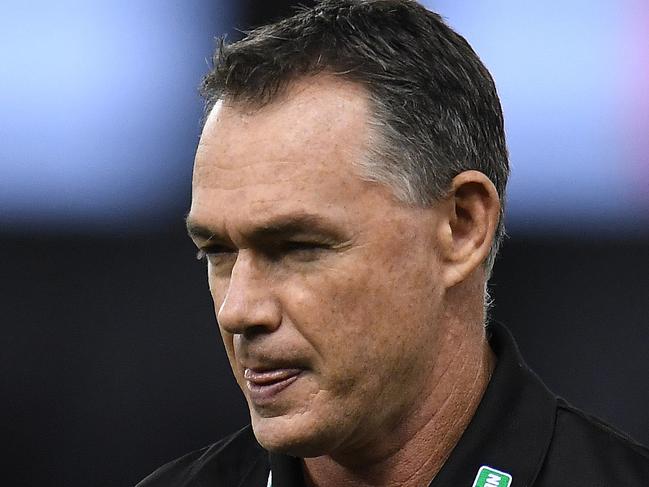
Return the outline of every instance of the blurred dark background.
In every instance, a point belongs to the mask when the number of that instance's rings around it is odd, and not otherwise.
[[[68,0],[54,8],[43,2],[13,7],[0,21],[0,48],[6,73],[0,80],[0,190],[1,420],[3,486],[131,486],[159,465],[237,429],[247,421],[247,410],[231,377],[215,323],[203,265],[194,259],[195,250],[184,232],[183,216],[189,204],[192,155],[199,133],[201,103],[195,90],[218,34],[235,40],[245,30],[292,11],[288,1],[197,1],[180,7],[171,2],[119,2],[83,4]],[[552,389],[573,403],[610,422],[642,442],[649,444],[649,146],[648,49],[631,41],[649,31],[647,6],[627,0],[598,6],[562,7],[564,30],[510,1],[495,13],[442,1],[425,3],[442,14],[470,41],[497,78],[507,119],[513,170],[508,223],[511,235],[504,246],[493,277],[494,317],[512,329],[528,362]],[[576,51],[572,38],[599,38],[595,53]],[[602,18],[608,15],[608,38],[601,40]],[[578,32],[568,21],[581,14]]]

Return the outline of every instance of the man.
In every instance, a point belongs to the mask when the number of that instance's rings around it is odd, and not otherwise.
[[[438,16],[409,0],[325,0],[314,8],[250,33],[243,41],[220,47],[215,68],[203,81],[208,113],[196,156],[188,231],[207,262],[209,285],[227,355],[250,409],[251,427],[164,466],[139,485],[144,486],[469,486],[648,485],[649,451],[554,397],[523,363],[509,333],[499,325],[486,326],[487,282],[503,232],[502,216],[508,165],[501,110],[492,78],[465,40],[445,25]]]

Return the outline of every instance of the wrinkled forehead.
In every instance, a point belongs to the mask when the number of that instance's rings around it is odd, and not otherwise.
[[[215,106],[206,123],[196,156],[193,184],[191,218],[222,227],[234,227],[246,225],[260,217],[302,212],[343,220],[357,216],[385,197],[389,191],[359,177],[358,162],[367,155],[368,133],[368,101],[363,88],[347,81],[341,81],[327,77],[308,79],[296,84],[276,101],[261,108],[253,109],[222,101]]]
[[[328,78],[311,78],[295,84],[277,100],[261,108],[253,108],[221,101],[215,105],[206,122],[196,155],[193,183],[194,199],[207,193],[228,192],[232,198],[235,193],[267,195],[272,193],[289,195],[296,192],[321,194],[332,190],[340,197],[343,189],[351,190],[354,183],[360,183],[355,165],[366,153],[367,133],[367,98],[362,88],[349,82]]]

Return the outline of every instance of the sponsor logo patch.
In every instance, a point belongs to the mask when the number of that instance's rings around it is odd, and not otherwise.
[[[510,474],[500,471],[488,466],[483,466],[479,469],[472,487],[511,487],[512,477]]]

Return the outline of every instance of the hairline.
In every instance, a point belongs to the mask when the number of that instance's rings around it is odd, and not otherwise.
[[[327,76],[342,82],[352,84],[361,89],[367,98],[368,108],[366,124],[368,128],[367,145],[361,158],[353,161],[357,176],[363,180],[380,184],[387,188],[397,200],[404,204],[426,208],[440,201],[447,195],[451,185],[451,181],[446,182],[446,187],[441,187],[430,190],[429,194],[436,193],[431,197],[423,199],[415,181],[386,154],[386,148],[391,138],[387,132],[392,128],[384,116],[392,113],[388,107],[384,106],[369,80],[355,77],[348,72],[337,72],[327,66],[320,66],[315,69],[286,78],[268,97],[262,99],[245,96],[245,91],[239,96],[223,92],[207,101],[205,114],[202,123],[202,129],[215,107],[220,103],[226,104],[235,108],[240,107],[247,110],[260,110],[267,106],[275,104],[290,96],[291,88],[301,81],[319,76]],[[485,271],[485,287],[490,278],[499,248],[505,236],[503,221],[504,195],[498,194],[501,210],[489,253],[483,264]],[[402,144],[403,150],[401,157],[411,157],[411,151]],[[485,302],[491,301],[485,289]],[[502,226],[503,232],[499,234]]]

